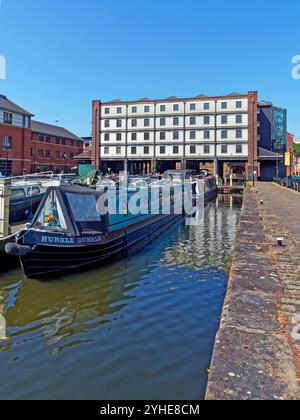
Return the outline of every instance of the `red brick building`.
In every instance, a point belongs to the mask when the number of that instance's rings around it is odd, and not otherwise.
[[[295,164],[296,162],[294,156],[294,135],[288,132],[287,134],[287,138],[286,142],[287,146],[287,153],[291,154],[289,159],[290,161],[290,165],[286,165],[286,175],[289,176],[293,176],[295,172]]]
[[[0,95],[0,172],[6,176],[17,176],[26,173],[32,173],[46,171],[53,171],[57,173],[64,172],[71,172],[76,163],[72,158],[82,152],[83,148],[83,141],[78,137],[64,128],[31,120],[34,115],[27,111],[8,99],[4,95]]]
[[[31,147],[30,152],[31,160],[30,173],[51,171],[58,173],[68,173],[72,172],[72,168],[77,165],[73,158],[83,152],[83,140],[78,137],[64,128],[43,123],[35,121],[31,121]]]
[[[0,172],[4,175],[17,175],[22,174],[23,170],[30,171],[30,166],[31,160],[30,156],[31,138],[31,119],[33,115],[6,98],[6,97],[0,94]]]

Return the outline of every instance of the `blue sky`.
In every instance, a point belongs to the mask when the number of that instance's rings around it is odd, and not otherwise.
[[[0,55],[5,56],[7,64],[7,80],[0,80],[0,91],[35,114],[37,119],[51,123],[56,120],[80,136],[89,135],[91,130],[91,99],[137,99],[143,97],[194,96],[198,94],[218,95],[238,91],[259,90],[260,99],[272,100],[275,104],[289,108],[289,129],[300,139],[300,124],[299,107],[300,81],[291,78],[292,57],[300,53],[300,31],[299,26],[300,2],[291,0],[287,2],[253,0],[249,2],[236,1],[162,0],[141,1],[135,0],[85,0],[3,0],[0,12]]]

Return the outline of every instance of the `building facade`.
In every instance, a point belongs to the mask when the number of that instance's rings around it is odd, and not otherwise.
[[[71,173],[76,165],[74,158],[83,151],[83,140],[64,128],[31,120],[31,144],[30,153],[31,159],[30,172],[32,173],[52,171],[55,173]]]
[[[0,95],[0,171],[3,175],[22,174],[23,170],[29,171],[31,160],[30,156],[31,134],[31,122],[32,114],[6,98],[4,95]]]
[[[92,136],[87,136],[89,137],[82,137],[82,139],[84,143],[83,145],[84,149],[85,150],[91,147],[92,143]]]
[[[258,143],[260,147],[277,155],[278,159],[272,162],[270,161],[261,166],[261,172],[263,177],[267,180],[271,180],[275,177],[285,177],[286,173],[286,170],[284,158],[287,150],[287,110],[276,106],[271,102],[261,101],[258,105]]]
[[[109,102],[93,101],[93,123],[92,160],[94,168],[99,168],[104,172],[125,170],[132,174],[139,173],[162,172],[168,169],[196,169],[207,168],[222,177],[226,168],[233,168],[239,172],[245,172],[250,178],[258,174],[257,115],[258,111],[257,92],[252,91],[245,94],[239,94],[235,93],[225,96],[210,97],[201,95],[193,98],[183,98],[172,97],[162,100],[152,100],[145,98],[141,100],[124,102],[120,100]]]
[[[83,148],[83,141],[72,133],[65,129],[60,127],[31,120],[33,115],[8,99],[5,95],[0,95],[0,172],[5,176],[18,176],[27,173],[32,173],[46,171],[63,172],[70,172],[74,164],[73,157],[82,152]]]
[[[83,152],[73,158],[76,160],[77,164],[77,171],[79,176],[83,176],[90,172],[92,169],[92,137],[84,137],[82,138],[84,142]]]
[[[299,157],[300,140],[296,139],[294,139],[294,143],[295,159],[295,167],[294,169],[295,175],[300,175],[300,155]]]
[[[294,175],[295,171],[296,161],[296,156],[294,156],[294,135],[288,132],[287,131],[286,146],[286,157],[285,161],[286,169],[286,176],[290,177]]]

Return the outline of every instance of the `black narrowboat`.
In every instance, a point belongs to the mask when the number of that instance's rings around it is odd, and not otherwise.
[[[118,257],[127,256],[129,251],[148,242],[182,218],[182,213],[174,212],[167,214],[132,214],[126,210],[120,214],[112,215],[99,211],[99,200],[103,193],[91,189],[78,186],[63,186],[59,187],[49,187],[30,225],[18,234],[16,243],[7,245],[5,250],[8,254],[20,257],[21,265],[26,276],[32,279],[45,279],[59,277],[60,275],[99,266]]]

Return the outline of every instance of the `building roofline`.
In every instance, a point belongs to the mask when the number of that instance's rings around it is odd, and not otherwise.
[[[6,110],[4,111],[13,112],[18,114],[25,115],[31,117],[32,117],[35,115],[31,113],[18,105],[6,97],[5,95],[1,94],[0,95],[0,108]]]
[[[270,101],[259,101],[258,104],[260,106],[273,106],[273,103]]]
[[[83,143],[83,139],[68,130],[63,127],[38,121],[32,119],[31,124],[31,130],[36,133],[39,133],[47,135],[47,134],[55,136],[62,137],[73,140],[80,141]]]
[[[258,159],[261,160],[281,160],[282,158],[282,156],[273,152],[268,150],[261,147],[259,147],[258,150]]]
[[[93,102],[99,102],[103,105],[122,105],[126,104],[155,103],[159,103],[182,102],[186,102],[196,100],[212,100],[233,99],[248,98],[249,93],[245,94],[242,94],[234,92],[234,93],[226,95],[220,96],[216,96],[198,95],[194,97],[183,98],[179,98],[175,96],[167,97],[169,98],[153,99],[143,98],[139,100],[127,100],[129,101],[118,99],[115,100],[104,102],[97,100]]]
[[[262,106],[271,107],[284,111],[287,111],[287,109],[282,107],[278,106],[272,102],[270,101],[260,101],[259,103],[258,101],[258,106],[264,107]]]
[[[91,146],[89,147],[80,154],[74,157],[73,159],[76,160],[91,160],[92,158],[92,148]]]

